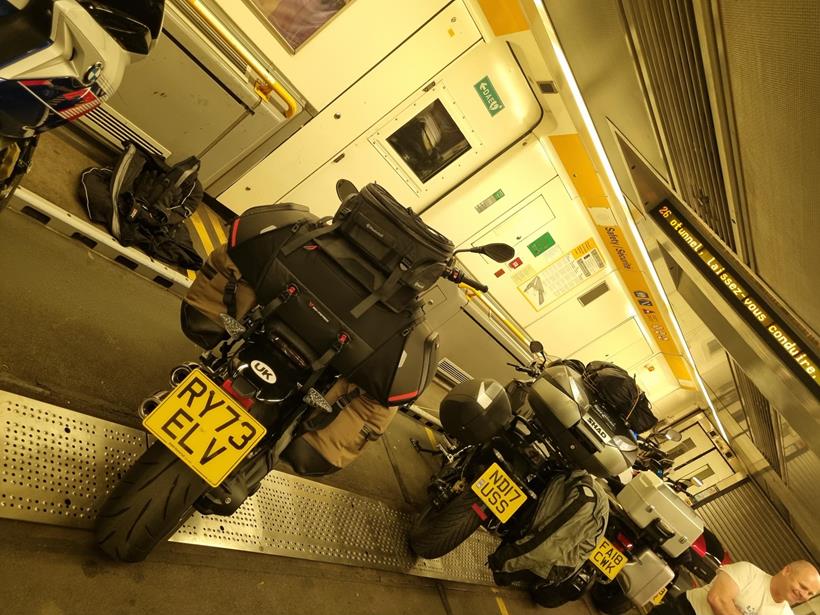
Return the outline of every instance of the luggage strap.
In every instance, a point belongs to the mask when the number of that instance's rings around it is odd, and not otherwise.
[[[292,228],[293,235],[283,244],[280,250],[283,255],[288,256],[307,243],[312,240],[332,232],[340,225],[337,221],[330,224],[325,223],[333,218],[328,217],[324,217],[308,225],[310,230],[299,230],[306,225],[304,222],[295,224]]]
[[[351,309],[350,313],[355,318],[359,318],[368,310],[381,300],[387,299],[388,296],[393,290],[404,272],[399,266],[392,271],[390,275],[381,286],[366,297]]]
[[[585,504],[596,501],[593,495],[587,495],[586,491],[591,491],[590,487],[584,484],[578,479],[572,484],[572,488],[578,491],[576,499],[562,510],[540,530],[529,539],[522,543],[503,544],[492,554],[487,558],[492,570],[501,571],[505,563],[511,559],[519,557],[533,550],[573,517]]]
[[[236,294],[237,288],[237,280],[233,272],[234,271],[229,271],[229,276],[223,294],[223,303],[227,309],[227,314],[233,318],[236,318],[237,314]]]

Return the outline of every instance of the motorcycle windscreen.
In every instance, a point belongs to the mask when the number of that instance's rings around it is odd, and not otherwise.
[[[160,34],[162,27],[164,12],[164,0],[95,0],[83,4],[86,9],[99,25],[127,51],[144,55],[149,53]]]

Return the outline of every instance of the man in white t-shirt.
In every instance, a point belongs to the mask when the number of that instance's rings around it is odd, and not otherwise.
[[[657,615],[792,615],[791,606],[804,602],[820,592],[820,573],[810,562],[796,561],[786,566],[773,577],[748,562],[738,562],[721,567],[712,583],[704,587],[693,589],[671,601],[652,610]]]

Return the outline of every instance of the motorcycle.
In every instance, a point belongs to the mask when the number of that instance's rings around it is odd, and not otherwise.
[[[639,545],[647,544],[661,559],[652,562],[655,568],[664,572],[663,578],[670,578],[668,588],[675,588],[683,571],[687,570],[703,583],[711,582],[720,566],[731,562],[731,557],[714,534],[700,523],[701,532],[684,550],[675,545],[674,552],[663,548],[664,534],[656,531],[651,535],[642,534],[641,528],[635,526],[634,520],[616,513],[606,535],[627,555],[634,554]],[[675,508],[680,508],[671,493],[689,495],[687,490],[693,486],[701,486],[702,482],[698,478],[675,480],[668,475],[674,464],[673,459],[659,447],[664,442],[680,442],[681,434],[672,429],[661,430],[657,427],[645,438],[635,434],[639,449],[638,458],[632,468],[636,476],[650,476],[655,489],[667,494],[663,501],[675,504]],[[666,586],[650,597],[646,592],[635,592],[635,582],[626,576],[620,576],[613,580],[607,581],[600,579],[592,587],[590,593],[591,600],[598,610],[609,615],[621,615],[635,606],[642,606],[648,601],[658,604],[666,597]],[[618,498],[625,486],[617,480],[609,480],[608,483]]]
[[[292,281],[269,302],[254,306],[239,320],[223,314],[224,340],[202,353],[197,362],[174,367],[170,379],[173,390],[149,399],[144,424],[161,417],[152,431],[165,439],[154,443],[136,462],[110,494],[97,516],[95,531],[99,547],[115,559],[131,562],[143,560],[157,544],[175,532],[194,512],[228,516],[259,489],[262,479],[274,468],[288,448],[307,427],[311,417],[330,415],[335,411],[324,396],[341,376],[329,357],[363,353],[360,358],[374,357],[386,368],[384,356],[346,332],[333,333],[333,347],[321,356],[310,347],[311,331],[300,329],[298,334],[282,319],[287,309],[305,308],[298,314],[318,314],[323,322],[342,322],[321,298],[329,280],[314,267],[290,278],[297,281],[302,275],[316,275],[315,283]],[[437,359],[437,339],[423,319],[402,334],[402,344],[387,377],[412,383],[414,393],[401,398],[417,397],[429,381]],[[505,244],[492,244],[454,251],[449,241],[443,238],[451,248],[440,277],[484,292],[488,288],[455,267],[455,252],[481,253],[501,263],[513,258],[514,250]],[[262,207],[264,229],[291,229],[294,221],[284,222],[296,210],[291,205]],[[367,311],[355,322],[359,328],[370,322],[383,323],[387,308]],[[310,243],[296,253],[298,258],[326,258],[319,243]],[[241,225],[253,226],[255,219],[242,217],[234,224]],[[166,417],[162,405],[167,402],[173,413]],[[270,266],[282,263],[277,255]],[[184,454],[196,450],[193,458]]]
[[[434,559],[449,553],[481,527],[500,537],[503,544],[512,544],[526,534],[541,495],[555,478],[571,469],[580,468],[597,477],[605,478],[618,475],[631,467],[636,458],[637,446],[621,416],[588,394],[581,372],[573,368],[573,361],[547,364],[541,343],[534,342],[529,349],[543,358],[527,367],[512,366],[530,377],[524,381],[514,380],[504,388],[495,381],[472,380],[455,386],[440,404],[440,419],[449,443],[438,448],[444,462],[428,486],[429,502],[415,521],[409,533],[409,546],[420,557]],[[581,596],[600,573],[591,558],[559,583],[547,583],[531,579],[531,590],[541,604],[553,607]],[[487,489],[487,475],[495,476],[494,483],[503,485],[505,490]],[[600,556],[612,548],[606,541],[602,541],[595,550]]]
[[[14,0],[0,3],[0,39],[3,43],[0,53],[0,212],[7,205],[14,191],[30,167],[40,134],[46,131],[75,120],[99,106],[116,91],[130,62],[138,60],[150,52],[161,32],[165,0]]]

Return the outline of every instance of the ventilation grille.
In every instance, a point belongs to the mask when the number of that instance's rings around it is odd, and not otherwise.
[[[470,375],[447,358],[444,358],[439,361],[437,368],[437,375],[441,378],[453,385],[459,384],[473,378]]]
[[[609,287],[605,281],[604,281],[583,294],[577,297],[582,306],[586,306],[604,294],[609,291]]]
[[[747,420],[751,437],[756,447],[765,458],[773,469],[782,477],[783,471],[779,453],[778,454],[779,426],[777,418],[768,401],[759,390],[734,361],[730,359],[730,363],[743,410]]]
[[[666,138],[672,165],[676,172],[679,185],[678,190],[686,203],[732,250],[736,251],[732,222],[726,196],[695,21],[691,0],[623,0],[635,47],[638,51],[644,79],[654,104],[654,108],[660,127]]]
[[[85,126],[118,148],[122,148],[122,143],[126,141],[132,141],[138,144],[148,151],[163,158],[168,158],[172,152],[163,146],[133,125],[114,110],[105,106],[100,106],[84,116],[81,121]]]

